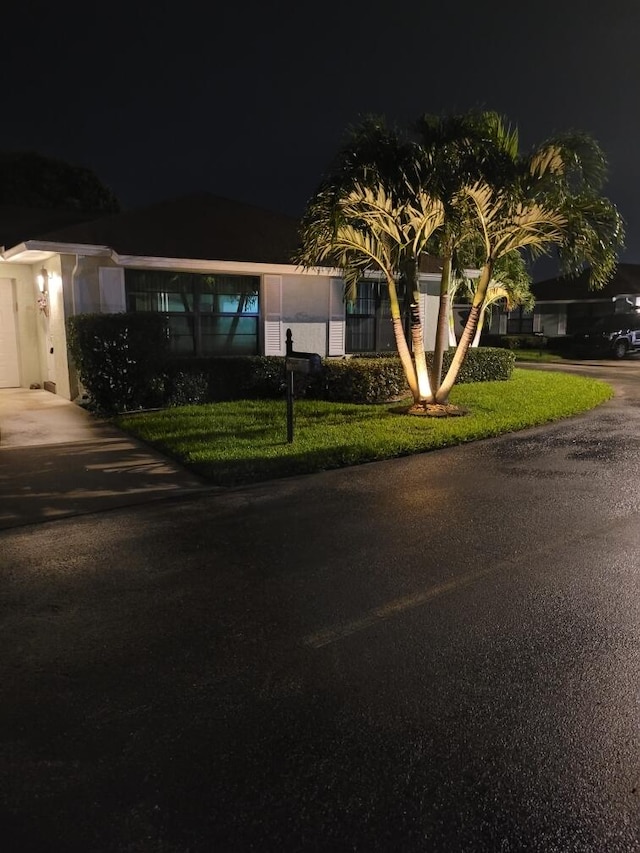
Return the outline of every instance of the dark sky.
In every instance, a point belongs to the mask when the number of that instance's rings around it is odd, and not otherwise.
[[[4,133],[0,148],[35,150],[92,168],[127,208],[201,189],[298,216],[350,124],[366,113],[379,113],[404,124],[424,113],[456,112],[478,107],[498,110],[518,126],[525,149],[556,132],[576,129],[590,132],[601,143],[610,161],[610,179],[605,191],[626,219],[628,236],[623,262],[640,262],[640,106],[640,1],[610,0],[604,4],[573,0],[504,1],[330,0],[326,2],[231,0],[195,3],[190,0],[117,0],[106,4],[25,1],[3,14],[2,63]]]

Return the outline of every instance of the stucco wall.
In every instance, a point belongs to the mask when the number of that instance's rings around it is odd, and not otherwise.
[[[73,297],[74,313],[97,313],[101,311],[99,280],[99,267],[116,266],[109,258],[78,255],[73,274]]]
[[[425,306],[425,317],[423,317],[423,333],[425,350],[430,351],[434,350],[436,334],[439,305],[440,279],[423,279],[420,283],[420,291],[426,295]]]
[[[290,275],[282,278],[282,340],[284,341],[287,327],[291,329],[294,349],[298,351],[319,353],[322,357],[328,354],[328,325],[330,317],[330,277],[319,277]]]
[[[43,264],[35,264],[28,267],[33,285],[34,301],[38,294],[36,280],[43,266],[48,274],[48,316],[37,309],[38,347],[41,377],[40,385],[47,381],[55,383],[56,393],[66,398],[71,399],[66,340],[65,317],[65,300],[63,288],[63,267],[61,255],[54,255]]]
[[[13,281],[16,305],[16,327],[20,386],[25,387],[35,383],[42,384],[44,372],[44,343],[45,319],[37,305],[37,286],[31,267],[18,264],[1,264],[0,275]]]

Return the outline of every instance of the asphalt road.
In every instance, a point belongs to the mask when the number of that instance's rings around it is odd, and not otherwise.
[[[235,490],[68,519],[0,532],[3,618],[0,664],[0,753],[3,850],[30,853],[261,851],[599,851],[640,851],[640,364],[590,368],[615,380],[618,396],[594,412],[551,426],[425,455]]]

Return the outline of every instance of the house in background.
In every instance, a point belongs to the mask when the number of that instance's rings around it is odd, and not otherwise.
[[[519,307],[509,312],[499,303],[493,306],[485,327],[486,332],[491,335],[530,335],[537,334],[552,338],[559,337],[570,337],[588,328],[596,319],[618,312],[640,311],[640,265],[620,264],[610,283],[598,290],[589,289],[587,272],[575,278],[559,277],[532,284],[531,289],[535,297],[535,305],[532,311]],[[459,339],[469,313],[469,303],[456,303],[453,307],[455,331]]]
[[[490,330],[494,334],[539,334],[549,337],[572,336],[588,327],[598,318],[622,311],[626,312],[640,310],[640,265],[620,264],[610,282],[599,290],[589,289],[586,271],[576,278],[559,277],[532,284],[532,290],[536,300],[533,312],[518,308],[511,312],[495,311],[493,315]]]
[[[156,311],[168,317],[172,350],[178,355],[285,355],[285,330],[291,327],[295,349],[332,357],[394,349],[385,284],[374,276],[360,283],[356,302],[345,307],[343,282],[338,271],[326,268],[303,270],[291,262],[297,242],[297,219],[208,194],[200,194],[86,222],[45,224],[50,220],[17,216],[16,221],[0,217],[0,318],[0,388],[38,384],[71,400],[77,396],[77,380],[68,360],[65,318],[82,312]],[[439,264],[428,258],[420,272],[420,308],[425,326],[425,347],[434,347],[440,275]]]

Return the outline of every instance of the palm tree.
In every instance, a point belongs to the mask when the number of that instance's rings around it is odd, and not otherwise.
[[[515,251],[500,259],[494,271],[494,276],[489,283],[474,337],[470,346],[474,348],[478,348],[486,317],[490,316],[492,307],[498,303],[503,303],[508,312],[520,306],[530,310],[534,305],[535,300],[530,288],[531,284],[531,278],[524,259],[519,252]],[[468,276],[463,279],[456,279],[456,288],[452,291],[451,300],[464,287],[468,300],[472,302],[476,291],[477,279]],[[450,332],[450,344],[456,347],[458,342]],[[450,330],[454,329],[453,311],[450,311]]]
[[[421,177],[424,185],[443,202],[445,214],[443,226],[435,236],[431,248],[442,259],[442,270],[437,328],[431,374],[432,386],[437,390],[441,383],[443,356],[451,341],[451,311],[452,299],[462,280],[466,245],[475,240],[475,224],[463,215],[460,203],[460,190],[472,183],[491,181],[490,186],[500,182],[505,169],[517,153],[517,136],[497,113],[489,111],[472,111],[465,114],[446,116],[423,115],[414,125],[420,151]]]
[[[556,249],[563,274],[578,275],[588,264],[590,284],[594,287],[602,287],[613,274],[624,237],[623,222],[615,206],[600,194],[606,163],[602,149],[590,138],[582,133],[559,137],[544,144],[527,157],[514,156],[510,176],[508,169],[500,185],[492,188],[486,181],[463,187],[457,199],[467,211],[468,221],[474,222],[482,246],[483,258],[469,317],[445,379],[435,393],[436,402],[445,403],[476,332],[490,283],[500,260],[513,252],[526,252],[533,258]]]
[[[296,261],[307,268],[327,262],[343,270],[347,298],[353,295],[358,280],[371,268],[381,272],[387,284],[396,343],[415,405],[445,404],[490,301],[508,293],[500,268],[507,258],[528,254],[532,258],[556,249],[564,274],[578,274],[588,265],[593,286],[602,286],[612,275],[623,239],[623,223],[614,205],[600,194],[607,165],[602,150],[587,134],[571,134],[548,141],[526,157],[519,153],[518,136],[497,113],[486,112],[435,120],[425,116],[417,126],[422,141],[416,142],[386,128],[383,121],[370,119],[357,128],[308,206],[302,225],[302,245]],[[418,309],[418,270],[420,255],[437,250],[443,262],[438,325],[431,381],[427,377],[421,318]],[[441,383],[442,355],[449,338],[450,292],[455,287],[462,268],[475,256],[479,270],[468,319],[445,378]],[[411,348],[404,332],[399,295],[403,289],[411,292]]]
[[[433,234],[443,223],[443,207],[439,200],[424,190],[418,178],[418,147],[396,131],[387,129],[383,121],[370,117],[352,131],[350,140],[340,153],[331,171],[309,203],[302,222],[301,247],[294,259],[305,268],[328,263],[341,269],[345,282],[345,299],[354,300],[357,282],[370,270],[377,270],[382,273],[388,289],[392,323],[396,346],[416,405],[433,400],[426,363],[422,319],[419,312],[418,264]],[[410,314],[411,346],[405,335],[400,298],[406,292],[411,296]]]
[[[405,335],[398,289],[399,278],[405,274],[417,288],[417,261],[435,230],[441,225],[443,217],[442,204],[419,190],[414,191],[411,198],[399,200],[380,183],[373,189],[356,181],[346,188],[332,186],[318,192],[310,204],[303,222],[301,248],[295,260],[306,268],[325,264],[341,269],[345,284],[345,296],[348,301],[354,299],[357,284],[365,274],[373,269],[381,272],[387,284],[395,342],[415,405],[430,401],[433,397],[429,382],[420,316],[414,298],[411,314],[412,348]]]

